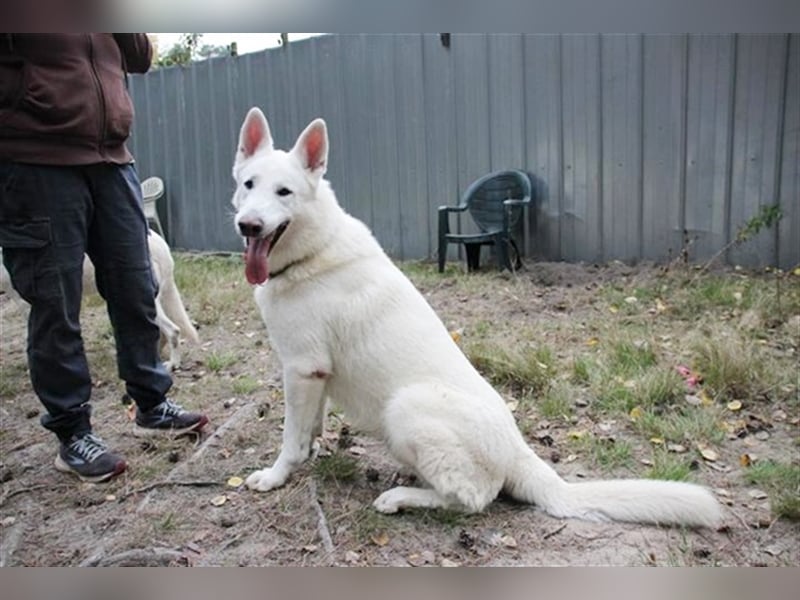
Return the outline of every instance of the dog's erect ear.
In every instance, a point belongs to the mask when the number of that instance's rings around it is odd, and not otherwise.
[[[274,146],[268,123],[262,111],[257,107],[253,107],[249,111],[242,125],[240,132],[239,142],[236,155],[236,162],[250,157],[258,151],[262,149],[270,149]]]
[[[303,167],[309,171],[317,178],[321,177],[325,172],[327,167],[328,145],[327,125],[323,119],[319,118],[311,122],[299,136],[292,151],[297,157]]]

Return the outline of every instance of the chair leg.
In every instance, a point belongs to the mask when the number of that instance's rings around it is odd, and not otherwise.
[[[465,244],[466,253],[467,257],[467,262],[468,272],[477,271],[479,267],[480,253],[481,244]]]
[[[443,274],[446,260],[447,248],[447,242],[444,238],[440,238],[439,242],[438,259],[438,272]]]
[[[496,245],[497,260],[498,268],[501,270],[505,269],[512,270],[509,258],[509,244],[508,239],[502,237],[497,240]]]

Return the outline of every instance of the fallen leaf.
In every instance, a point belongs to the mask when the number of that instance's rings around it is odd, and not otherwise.
[[[730,401],[727,405],[728,410],[733,411],[738,411],[742,408],[742,404],[741,401],[737,400],[732,400],[734,401]]]
[[[381,531],[377,533],[370,536],[371,541],[378,546],[382,547],[387,545],[389,541],[389,534],[385,531]]]
[[[657,437],[651,437],[649,441],[653,444],[656,445],[664,445],[665,441],[663,438]]]
[[[366,453],[366,449],[364,447],[358,446],[352,446],[348,448],[348,452],[354,455],[361,456],[359,455],[363,455]]]
[[[718,453],[709,447],[703,444],[698,444],[697,448],[703,458],[708,461],[713,462],[717,461],[719,457]]]
[[[450,331],[451,338],[458,344],[461,341],[462,337],[462,330],[458,329],[460,330],[456,330]]]
[[[585,430],[571,430],[573,431],[569,431],[567,435],[571,439],[579,440],[587,436],[588,432]]]
[[[749,490],[748,495],[755,500],[759,500],[768,498],[768,497],[767,493],[759,489]]]
[[[577,455],[573,454],[569,454],[564,460],[565,463],[569,463],[573,462],[577,459]]]
[[[641,407],[637,406],[630,410],[629,416],[634,422],[643,416],[643,410]]]
[[[662,300],[657,298],[655,302],[656,302],[656,310],[658,313],[662,313],[666,311],[667,310],[667,306],[662,302]]]
[[[518,544],[515,538],[509,535],[504,535],[499,540],[502,545],[508,548],[517,548]]]
[[[705,390],[701,390],[699,395],[701,400],[702,405],[707,406],[709,406],[713,404],[713,400],[712,399]]]
[[[618,308],[614,306],[610,306],[609,309],[609,310],[612,314],[616,314],[617,313],[619,309]]]
[[[222,494],[223,495],[218,495],[212,498],[210,501],[211,504],[218,507],[224,505],[227,501],[228,499],[226,495]]]
[[[107,494],[105,497],[105,501],[110,502],[112,502],[116,500],[116,495],[112,494]]]
[[[507,406],[510,411],[513,412],[517,410],[519,403],[518,401],[514,400],[513,400],[506,403]]]
[[[667,443],[666,447],[668,451],[676,453],[684,453],[688,450],[686,447],[680,444],[674,443]]]
[[[445,558],[440,562],[440,567],[459,567],[461,563],[458,563],[449,559]]]
[[[627,297],[623,300],[628,304],[634,304],[638,303],[638,299],[634,296],[630,296],[628,297]]]
[[[751,466],[752,462],[751,456],[746,453],[742,453],[739,458],[739,462],[742,467],[747,467]]]
[[[317,551],[318,547],[317,545],[313,544],[309,544],[305,546],[303,546],[302,550],[307,553],[312,553]]]
[[[591,337],[593,338],[589,338],[586,342],[587,345],[591,347],[595,346],[599,343],[599,339],[596,337]]]
[[[356,552],[351,550],[345,552],[345,560],[349,563],[354,564],[352,563],[357,563],[360,559],[360,555]]]
[[[227,485],[230,487],[236,488],[240,487],[243,483],[243,479],[241,477],[235,476],[231,476],[227,481]]]

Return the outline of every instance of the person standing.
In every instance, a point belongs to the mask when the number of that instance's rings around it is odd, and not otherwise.
[[[146,34],[0,34],[0,245],[13,287],[29,304],[27,355],[32,387],[46,410],[40,423],[58,437],[59,447],[55,460],[56,468],[90,482],[106,481],[127,469],[125,460],[111,450],[92,428],[90,398],[92,386],[80,328],[83,253],[95,264],[97,289],[106,302],[116,344],[118,372],[136,406],[135,435],[178,434],[200,431],[208,422],[207,416],[186,411],[166,396],[173,383],[159,356],[155,303],[156,285],[151,269],[140,184],[127,143],[134,114],[127,88],[127,73],[145,73],[151,65],[152,47]]]

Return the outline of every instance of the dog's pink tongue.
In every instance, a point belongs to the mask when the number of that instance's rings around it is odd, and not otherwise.
[[[267,255],[269,248],[269,240],[260,238],[248,238],[248,242],[245,255],[245,271],[247,280],[251,284],[262,284],[268,279],[269,273],[268,268]]]

